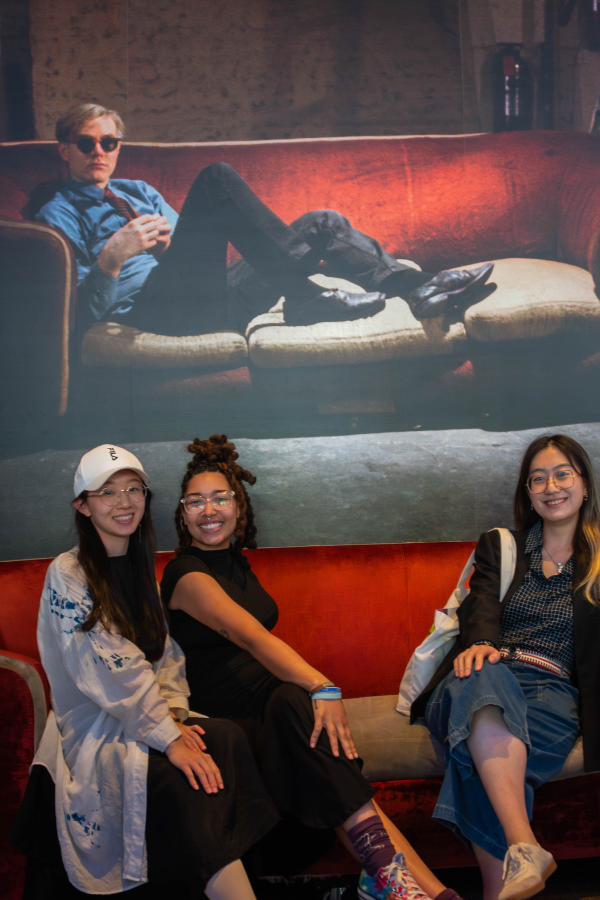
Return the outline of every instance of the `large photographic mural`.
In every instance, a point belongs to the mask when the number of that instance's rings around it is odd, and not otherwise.
[[[281,302],[246,321],[230,309],[232,328],[178,337],[146,331],[109,319],[92,324],[78,305],[76,265],[69,243],[59,231],[32,221],[66,173],[53,140],[1,145],[0,263],[3,271],[0,352],[2,418],[0,471],[4,484],[0,530],[3,559],[54,555],[72,540],[68,500],[72,474],[82,451],[107,440],[135,450],[154,479],[160,547],[167,550],[175,540],[170,522],[188,440],[220,431],[239,443],[243,464],[260,476],[254,492],[261,546],[472,539],[486,527],[510,523],[510,490],[522,446],[541,430],[565,430],[582,440],[593,455],[600,455],[597,402],[600,379],[600,306],[595,285],[600,275],[600,138],[579,133],[550,131],[427,136],[365,134],[362,124],[355,131],[363,136],[188,143],[124,143],[115,176],[149,182],[178,212],[197,173],[212,162],[224,161],[236,168],[265,203],[287,223],[314,209],[336,209],[361,231],[374,236],[388,253],[428,271],[495,263],[487,285],[475,296],[448,303],[441,316],[418,320],[405,296],[388,296],[384,310],[366,319],[299,325],[286,324]],[[314,278],[324,289],[349,286],[323,271]],[[231,247],[230,263],[240,258]]]

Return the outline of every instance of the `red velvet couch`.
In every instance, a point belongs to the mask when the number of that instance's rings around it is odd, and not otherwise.
[[[386,697],[390,712],[402,726],[407,721],[393,712],[398,685],[412,648],[421,640],[431,624],[434,609],[443,605],[453,588],[473,545],[467,542],[313,547],[259,550],[249,554],[255,573],[280,606],[280,619],[275,632],[344,689],[345,698]],[[0,562],[0,685],[3,701],[0,711],[0,773],[2,797],[0,804],[0,880],[6,900],[20,900],[25,860],[8,846],[5,835],[25,789],[28,769],[46,717],[47,685],[39,659],[35,636],[37,611],[48,560]],[[555,781],[542,787],[536,794],[534,828],[541,843],[559,859],[600,856],[600,773]],[[377,782],[379,803],[397,823],[432,867],[472,865],[475,861],[458,839],[430,819],[440,782],[438,778]],[[330,874],[357,871],[354,862],[337,843],[328,855],[308,871],[314,874]],[[157,560],[158,578],[171,554],[160,553]]]
[[[59,231],[27,221],[48,195],[39,187],[62,177],[62,165],[53,142],[26,142],[0,145],[0,257],[4,295],[0,303],[0,389],[6,441],[27,444],[60,430],[65,421],[95,404],[97,418],[109,422],[116,440],[170,440],[186,436],[202,414],[206,432],[217,426],[226,400],[233,430],[247,434],[263,420],[280,419],[279,434],[337,433],[341,415],[383,416],[386,426],[374,430],[399,430],[420,422],[424,427],[530,427],[551,424],[557,406],[564,406],[572,422],[590,420],[589,386],[600,370],[600,305],[593,290],[600,280],[600,138],[561,131],[436,137],[341,138],[205,144],[124,144],[115,176],[143,179],[155,186],[178,211],[198,170],[221,159],[236,167],[266,203],[288,222],[310,209],[337,208],[399,258],[410,258],[429,270],[495,260],[497,292],[468,311],[462,322],[438,319],[417,323],[404,300],[391,298],[385,310],[367,321],[286,327],[279,312],[256,318],[246,331],[170,339],[104,323],[75,335],[76,275],[71,248]],[[526,381],[537,399],[518,420],[524,405],[506,402],[512,384],[516,393]],[[425,410],[432,422],[422,424]]]

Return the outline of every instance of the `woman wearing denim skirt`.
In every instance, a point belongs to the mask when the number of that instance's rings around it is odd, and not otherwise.
[[[583,737],[584,771],[600,770],[600,501],[589,456],[575,440],[563,435],[545,435],[535,440],[525,451],[514,499],[517,556],[515,574],[504,600],[500,602],[500,538],[497,530],[484,533],[477,544],[469,594],[459,609],[460,637],[455,650],[446,659],[423,694],[412,704],[411,719],[424,715],[429,729],[445,746],[447,769],[433,817],[453,830],[475,853],[483,875],[484,900],[525,900],[541,891],[556,865],[550,853],[540,847],[530,827],[534,790],[560,772],[580,732]]]

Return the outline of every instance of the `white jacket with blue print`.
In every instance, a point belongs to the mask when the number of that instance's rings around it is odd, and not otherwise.
[[[185,658],[179,646],[168,637],[162,658],[151,665],[136,645],[98,623],[89,633],[79,630],[91,609],[92,601],[75,548],[57,557],[49,566],[40,605],[37,634],[41,660],[50,683],[52,709],[33,764],[45,765],[55,782],[57,828],[64,864],[71,884],[86,893],[105,894],[129,890],[148,880],[145,848],[146,790],[149,747],[162,751],[181,734],[169,713],[170,706],[188,712],[189,687],[185,678]]]

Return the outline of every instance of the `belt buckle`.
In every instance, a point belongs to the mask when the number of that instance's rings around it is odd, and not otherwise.
[[[508,653],[506,659],[510,661],[520,659],[521,653],[520,649],[513,648],[509,648]]]

